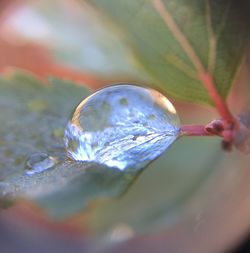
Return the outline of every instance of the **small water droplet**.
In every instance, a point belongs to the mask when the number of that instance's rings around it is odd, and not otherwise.
[[[39,152],[40,153],[35,153],[33,154],[27,159],[26,164],[26,170],[25,174],[28,175],[32,175],[38,173],[40,173],[46,170],[51,168],[57,163],[57,159],[55,157],[51,156],[50,157],[47,153]]]
[[[65,146],[68,155],[72,160],[95,162],[123,170],[131,166],[135,166],[139,167],[143,164],[148,163],[153,160],[161,154],[175,141],[179,134],[180,130],[179,118],[171,102],[164,96],[155,90],[127,84],[105,87],[85,99],[78,105],[73,114],[72,118],[66,126],[64,138]]]
[[[110,242],[114,243],[118,243],[124,241],[125,241],[134,237],[135,236],[135,232],[132,228],[132,227],[127,224],[123,224],[117,224],[115,228],[109,233],[108,234],[108,238]]]

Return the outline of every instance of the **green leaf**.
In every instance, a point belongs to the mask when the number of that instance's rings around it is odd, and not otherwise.
[[[110,168],[93,163],[78,163],[67,159],[65,153],[63,146],[63,134],[64,128],[73,110],[78,103],[89,94],[89,91],[85,88],[74,85],[69,82],[62,81],[51,78],[48,85],[43,84],[34,78],[23,74],[16,74],[14,77],[0,79],[0,140],[1,144],[0,149],[0,197],[3,199],[25,198],[34,201],[44,208],[51,216],[59,218],[71,215],[83,209],[90,201],[99,197],[114,197],[119,195],[126,190],[133,181],[139,171],[135,169],[124,173],[120,172],[118,169]],[[26,161],[28,157],[37,152],[44,152],[55,158],[57,162],[53,167],[43,172],[30,175],[26,174],[27,170]]]
[[[139,61],[144,68],[154,79],[156,84],[173,96],[177,98],[189,101],[213,104],[206,90],[199,79],[199,75],[206,70],[214,77],[215,85],[221,97],[226,98],[230,88],[237,74],[242,61],[246,46],[248,43],[248,37],[246,33],[246,23],[242,15],[238,8],[239,3],[232,1],[214,1],[206,0],[202,1],[196,0],[129,0],[125,1],[121,0],[88,0],[88,1],[107,13],[113,20],[117,24],[119,24]]]

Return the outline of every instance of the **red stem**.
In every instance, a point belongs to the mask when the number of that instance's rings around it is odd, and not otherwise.
[[[182,125],[181,128],[181,135],[184,136],[214,136],[216,135],[211,133],[207,131],[206,130],[205,125]]]
[[[229,110],[227,105],[223,99],[222,99],[217,90],[215,87],[215,85],[212,77],[208,72],[204,72],[199,75],[200,80],[202,81],[210,96],[214,102],[217,109],[221,116],[224,120],[226,122],[229,124],[233,124],[237,122],[236,121],[234,117]]]

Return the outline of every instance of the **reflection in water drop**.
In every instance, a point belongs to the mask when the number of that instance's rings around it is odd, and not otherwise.
[[[32,175],[38,173],[40,173],[48,169],[53,167],[57,162],[57,159],[45,153],[40,152],[38,153],[33,154],[27,159],[26,164],[26,170],[25,174],[28,175]]]
[[[95,162],[123,170],[131,166],[139,167],[143,164],[145,165],[160,155],[175,141],[179,134],[179,119],[174,107],[166,97],[154,90],[131,85],[122,84],[105,88],[95,93],[84,100],[79,104],[74,112],[72,117],[65,130],[65,147],[70,158],[79,161],[88,161]]]

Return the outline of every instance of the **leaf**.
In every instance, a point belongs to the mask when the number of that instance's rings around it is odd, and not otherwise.
[[[71,215],[83,209],[92,200],[98,197],[114,197],[119,195],[131,184],[139,170],[134,170],[123,173],[116,169],[104,167],[98,164],[90,163],[79,163],[66,159],[65,152],[63,146],[63,130],[74,107],[85,97],[90,93],[86,88],[76,86],[69,82],[66,82],[55,79],[50,79],[49,85],[44,85],[33,77],[17,73],[14,77],[0,79],[0,140],[1,144],[0,149],[0,194],[1,198],[6,199],[25,198],[34,201],[44,208],[51,216],[59,218]],[[37,152],[44,152],[56,158],[57,164],[53,167],[41,173],[37,173],[33,175],[27,175],[26,160],[30,155]]]
[[[142,65],[153,77],[157,85],[173,96],[177,98],[189,101],[213,104],[206,90],[199,79],[203,72],[208,72],[214,77],[215,85],[221,97],[226,98],[230,88],[239,70],[248,40],[247,31],[249,30],[246,26],[248,22],[244,22],[242,11],[244,7],[239,10],[239,3],[232,1],[213,1],[207,0],[203,1],[195,0],[188,1],[182,0],[138,0],[134,1],[112,0],[88,0],[88,1],[107,13],[123,30],[128,42],[132,47],[138,59]]]

